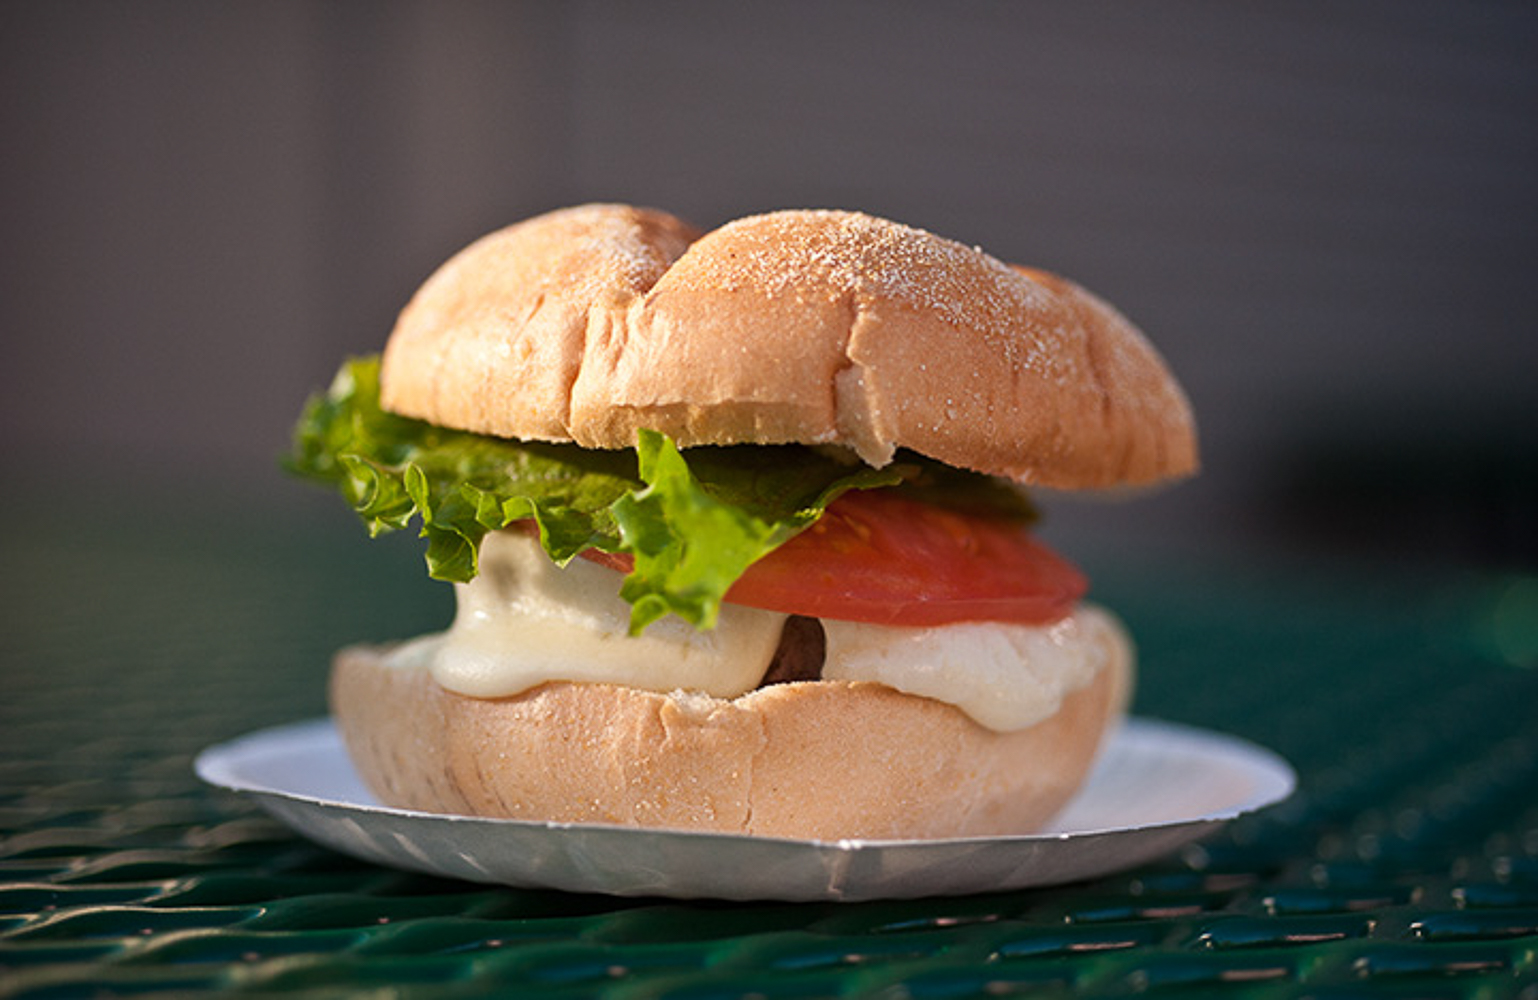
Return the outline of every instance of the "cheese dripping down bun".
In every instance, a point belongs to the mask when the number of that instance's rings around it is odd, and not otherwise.
[[[821,680],[762,685],[787,616],[748,608],[730,608],[715,631],[701,633],[676,620],[635,640],[625,636],[629,607],[617,596],[620,574],[589,563],[554,568],[527,534],[507,531],[488,540],[484,572],[459,589],[460,611],[450,630],[393,647],[344,650],[334,669],[332,695],[345,737],[366,781],[391,805],[427,811],[832,839],[930,837],[1032,830],[1058,809],[1078,785],[1102,734],[1125,707],[1132,675],[1131,648],[1112,617],[1091,605],[1050,626],[980,623],[908,628],[828,621]]]
[[[1142,334],[1109,305],[1063,278],[1003,264],[980,251],[901,225],[852,212],[790,211],[742,219],[705,234],[664,213],[613,204],[554,211],[483,238],[443,265],[408,304],[383,354],[380,397],[387,410],[447,427],[518,439],[628,449],[642,428],[664,432],[680,445],[793,443],[830,446],[880,468],[901,449],[989,475],[1062,489],[1137,486],[1190,474],[1197,464],[1194,425],[1184,394]],[[828,621],[817,623],[817,666],[810,677],[763,684],[806,621],[727,606],[724,631],[747,638],[699,657],[672,649],[616,659],[596,650],[635,639],[601,637],[593,609],[617,598],[544,578],[508,587],[505,573],[463,586],[454,628],[399,647],[353,647],[336,657],[331,687],[332,708],[360,773],[387,805],[447,812],[826,839],[974,836],[1031,832],[1060,808],[1080,785],[1105,734],[1125,708],[1132,670],[1131,646],[1108,613],[1086,606],[1036,631],[982,622],[918,629]]]

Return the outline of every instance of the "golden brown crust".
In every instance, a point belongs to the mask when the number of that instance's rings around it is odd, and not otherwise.
[[[526,439],[571,440],[590,447],[629,447],[640,427],[665,431],[682,445],[797,442],[846,445],[872,465],[886,464],[896,448],[908,448],[953,465],[1058,488],[1128,486],[1191,473],[1197,464],[1194,425],[1186,399],[1156,351],[1121,314],[1074,284],[1042,272],[1007,266],[982,252],[913,228],[853,212],[784,211],[737,220],[703,236],[670,215],[626,206],[593,205],[546,214],[492,234],[461,252],[431,278],[404,312],[384,354],[383,400],[391,410],[449,426]]]
[[[624,206],[592,205],[557,211],[487,235],[460,252],[428,279],[403,311],[384,353],[381,378],[382,400],[386,408],[458,429],[540,440],[568,440],[569,396],[578,372],[590,320],[606,316],[647,291],[698,235],[696,230],[668,214]]]
[[[1045,823],[1077,789],[1112,718],[1125,680],[1111,669],[1068,697],[1059,713],[1031,728],[1007,734],[985,729],[953,706],[874,684],[822,681],[772,685],[728,701],[699,696],[666,695],[606,684],[550,683],[509,699],[475,699],[451,693],[434,682],[425,666],[385,665],[381,647],[353,647],[337,655],[331,681],[331,707],[356,766],[383,803],[397,807],[460,814],[731,832],[825,840],[955,837],[1027,833]]]

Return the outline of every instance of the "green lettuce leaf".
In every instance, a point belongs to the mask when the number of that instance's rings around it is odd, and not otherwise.
[[[1020,493],[987,477],[907,457],[880,470],[802,445],[707,447],[681,451],[663,434],[642,430],[634,450],[593,450],[573,445],[515,441],[448,429],[385,412],[379,406],[378,357],[347,361],[328,390],[308,401],[284,464],[293,472],[335,487],[375,537],[419,522],[430,577],[464,583],[476,575],[479,546],[486,533],[525,519],[535,521],[544,550],[561,565],[587,547],[632,554],[635,566],[622,585],[621,596],[632,604],[632,632],[673,613],[699,628],[713,627],[724,593],[749,566],[816,520],[836,497],[851,489],[894,487],[915,491],[929,501],[1025,519],[1032,512]]]

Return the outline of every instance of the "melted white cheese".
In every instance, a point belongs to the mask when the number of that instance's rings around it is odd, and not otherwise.
[[[1081,605],[1070,616],[1048,625],[972,622],[933,627],[907,628],[828,620],[823,621],[827,644],[824,678],[881,683],[907,693],[954,703],[983,726],[1003,732],[1026,728],[1056,713],[1067,695],[1089,684],[1104,669],[1116,671],[1117,701],[1126,702],[1132,648],[1123,628],[1110,613],[1094,605]]]
[[[654,623],[639,637],[627,636],[630,607],[618,597],[619,573],[576,558],[563,570],[550,562],[532,537],[511,530],[488,534],[482,546],[479,574],[470,583],[457,586],[458,612],[449,631],[400,647],[391,659],[402,667],[427,661],[438,684],[466,696],[489,698],[514,695],[551,680],[609,682],[661,693],[688,692],[729,700],[758,687],[777,646],[786,615],[723,604],[716,629],[701,633],[674,616]],[[1044,626],[975,622],[917,629],[823,620],[827,644],[824,678],[873,682],[956,705],[984,726],[1002,731],[1025,728],[1053,714],[1070,693],[1088,684],[1103,669],[1113,669],[1123,701],[1130,671],[1131,645],[1113,615],[1087,604],[1063,620]]]
[[[441,686],[461,694],[485,698],[513,695],[552,680],[608,682],[662,692],[684,689],[730,699],[759,685],[777,646],[785,615],[734,606],[722,606],[716,628],[702,633],[673,615],[653,624],[639,637],[627,636],[631,607],[618,596],[619,573],[578,558],[561,569],[545,556],[536,539],[515,530],[488,533],[482,544],[478,574],[470,583],[455,586],[459,610],[432,659],[432,674]]]

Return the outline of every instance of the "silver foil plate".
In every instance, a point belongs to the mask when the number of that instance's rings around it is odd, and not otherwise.
[[[1010,890],[1082,881],[1134,867],[1208,835],[1224,822],[1288,798],[1297,784],[1293,770],[1279,755],[1236,737],[1144,718],[1131,718],[1112,734],[1084,788],[1044,831],[1023,835],[965,839],[805,841],[723,834],[467,817],[393,809],[378,804],[359,779],[330,720],[315,720],[269,729],[209,748],[195,762],[196,773],[206,782],[247,796],[299,834],[343,853],[388,866],[477,882],[631,896],[799,901],[894,899]]]

